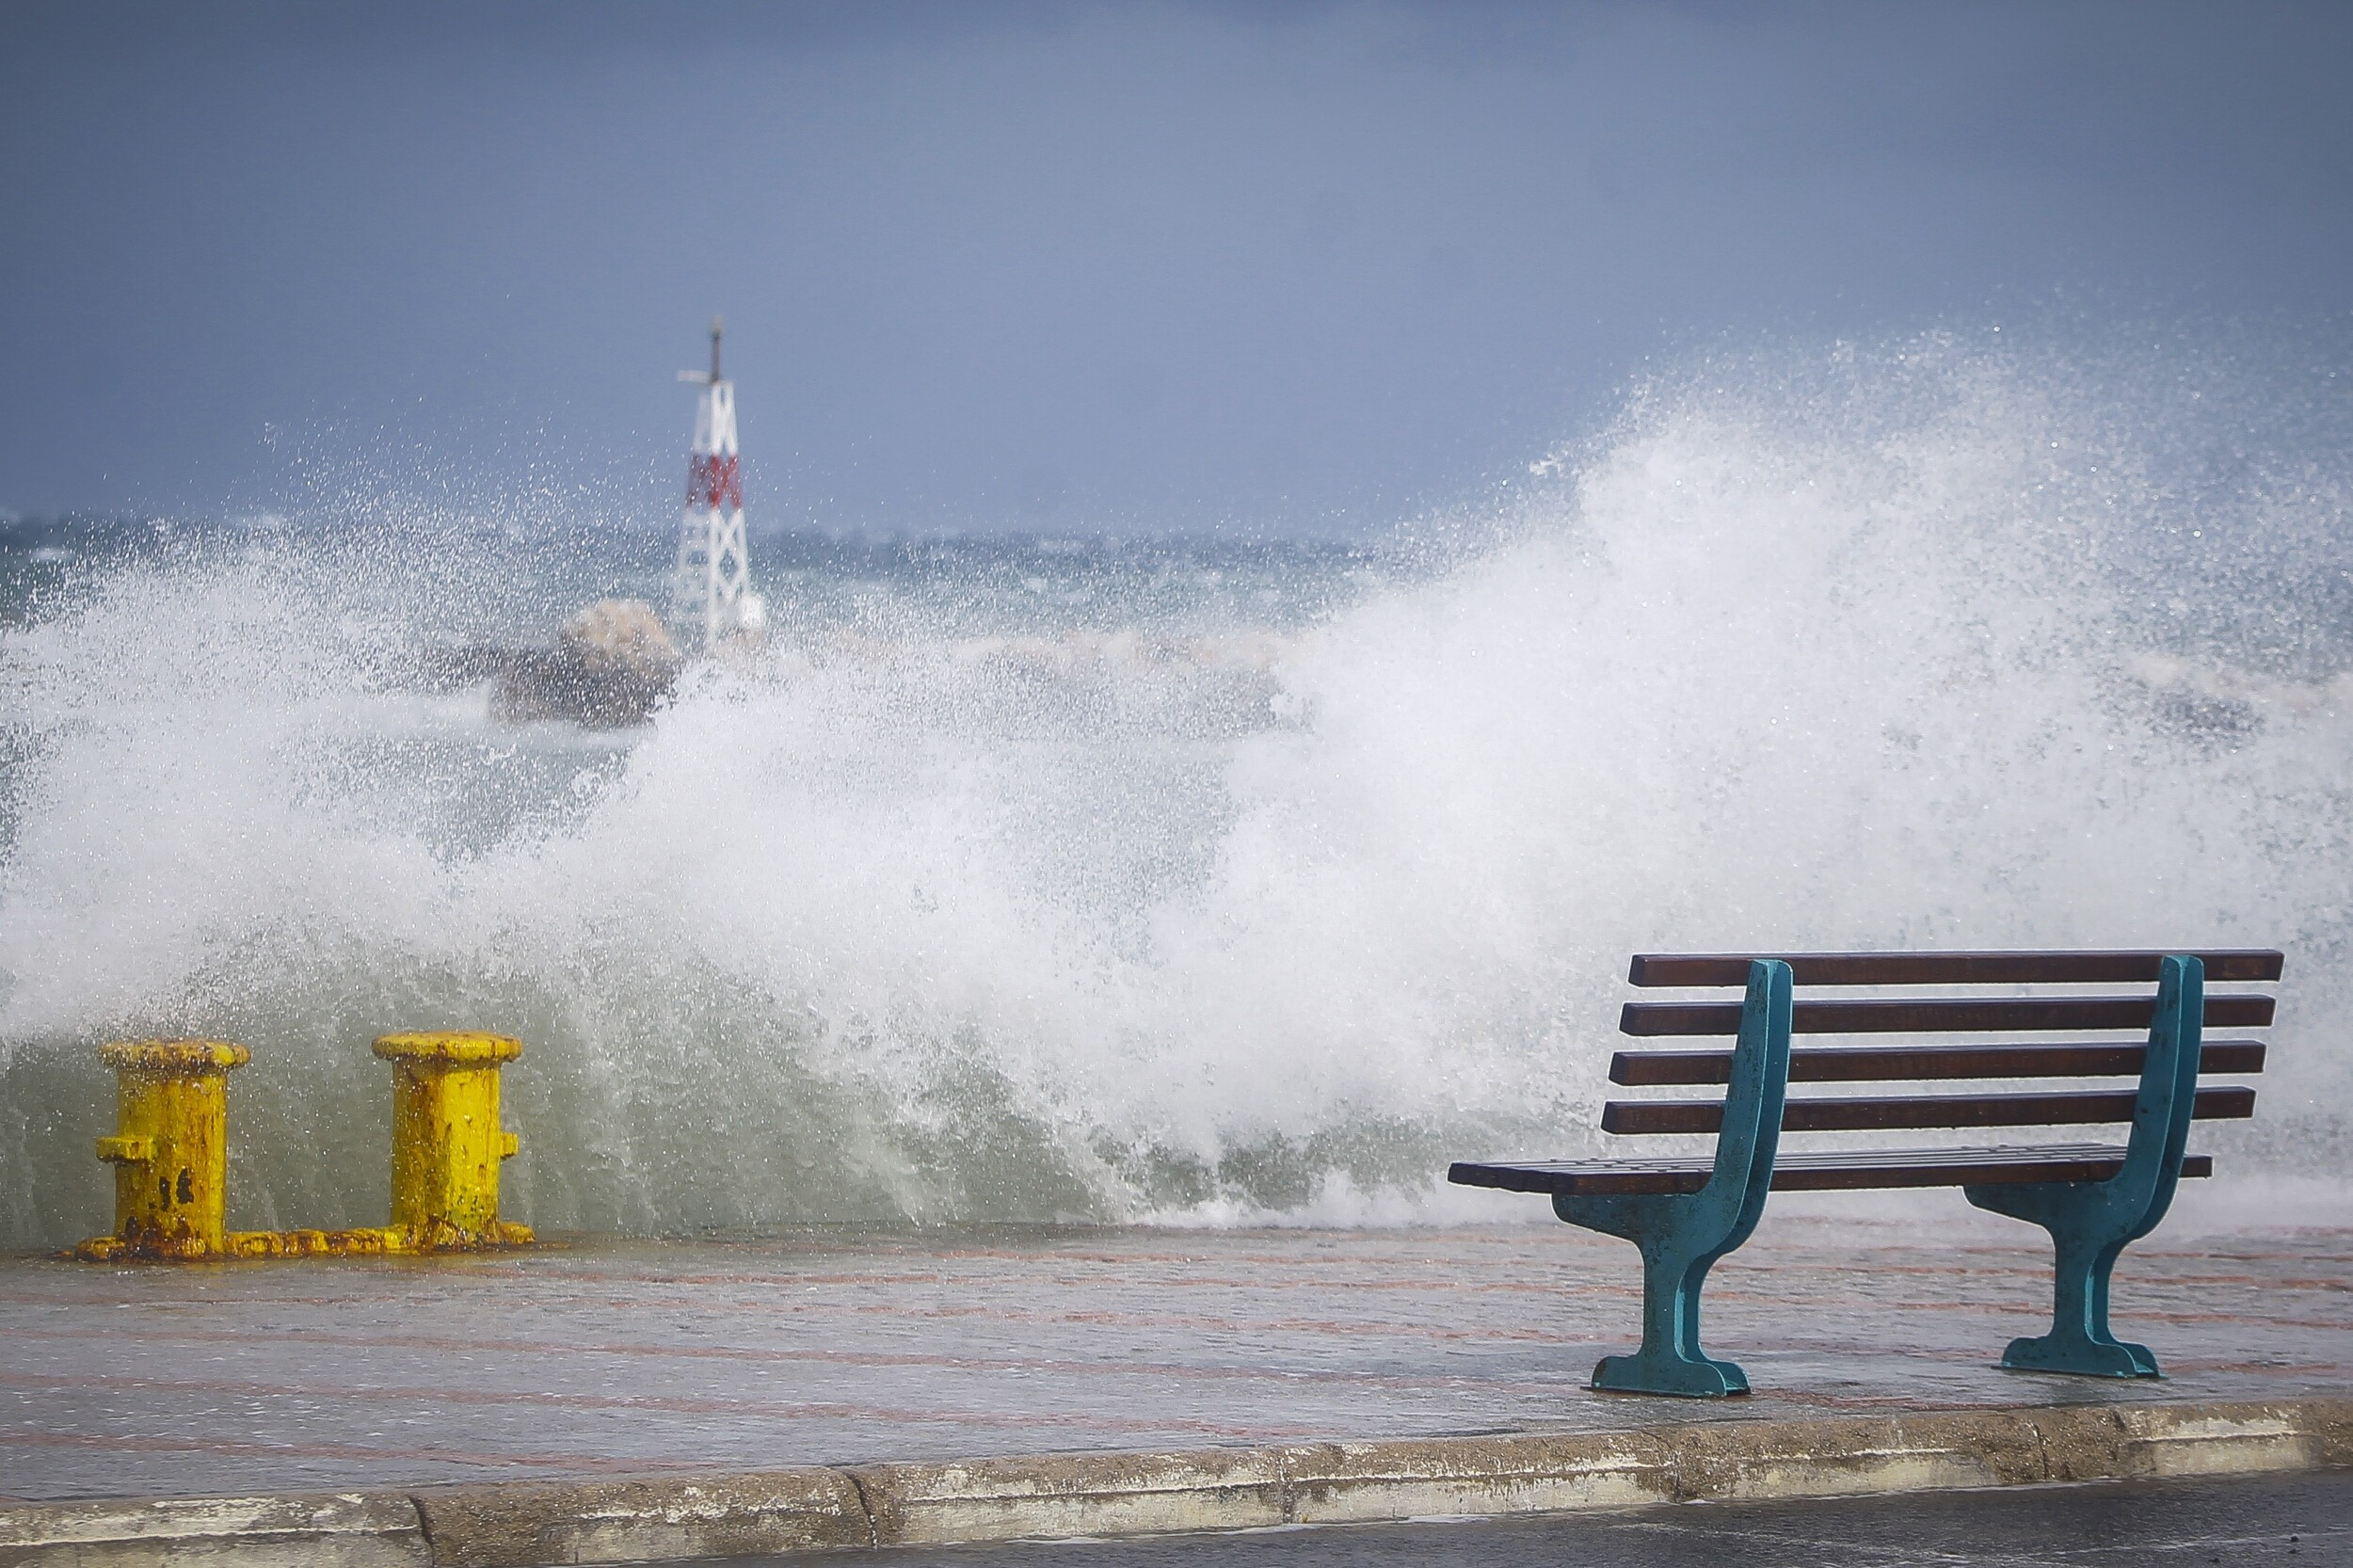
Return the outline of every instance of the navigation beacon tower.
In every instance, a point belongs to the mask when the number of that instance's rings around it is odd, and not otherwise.
[[[678,552],[675,585],[675,614],[681,631],[699,620],[706,649],[739,632],[756,632],[765,626],[765,601],[750,588],[732,382],[722,376],[720,353],[723,319],[715,316],[711,326],[712,354],[710,371],[680,371],[679,380],[702,386],[690,457],[688,489]]]

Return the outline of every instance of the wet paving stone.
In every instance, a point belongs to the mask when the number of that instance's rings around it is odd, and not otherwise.
[[[1640,1285],[1631,1248],[1561,1225],[1351,1230],[1015,1230],[895,1236],[813,1233],[744,1243],[572,1241],[531,1252],[462,1257],[120,1267],[21,1257],[0,1262],[0,1494],[24,1498],[361,1488],[482,1479],[633,1474],[1087,1449],[1176,1448],[1520,1430],[1607,1430],[1651,1422],[2109,1400],[2259,1398],[2353,1390],[2353,1226],[2251,1228],[2153,1239],[2124,1255],[2116,1280],[2116,1329],[2156,1349],[2169,1379],[2117,1383],[2002,1372],[1991,1364],[2008,1339],[2047,1322],[2048,1254],[2028,1236],[1978,1222],[1769,1214],[1755,1240],[1716,1269],[1707,1296],[1706,1347],[1747,1366],[1755,1396],[1698,1403],[1593,1393],[1584,1385],[1594,1361],[1633,1337]]]

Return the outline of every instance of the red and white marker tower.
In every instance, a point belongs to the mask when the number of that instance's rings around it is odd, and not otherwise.
[[[681,371],[680,380],[703,386],[690,456],[689,484],[677,559],[675,608],[680,629],[699,620],[706,649],[741,632],[757,632],[765,626],[765,601],[750,588],[732,382],[722,377],[720,353],[723,320],[712,318],[711,371]]]

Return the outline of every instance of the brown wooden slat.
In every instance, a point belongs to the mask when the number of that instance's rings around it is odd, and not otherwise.
[[[2022,1043],[2018,1044],[1800,1048],[1790,1053],[1790,1082],[1862,1081],[2138,1076],[2147,1048],[2141,1043]],[[1614,1052],[1609,1075],[1611,1081],[1627,1087],[1728,1083],[1734,1052],[1729,1048]],[[2201,1074],[2256,1074],[2264,1071],[2265,1045],[2256,1040],[2212,1039],[2202,1043],[2200,1064]]]
[[[1754,954],[1638,954],[1631,959],[1629,980],[1637,986],[1745,986],[1752,957],[1778,957],[1792,967],[1794,984],[1804,985],[1875,984],[1993,984],[2154,983],[2165,950]],[[2284,957],[2276,950],[2219,950],[2199,952],[2208,983],[2279,981]]]
[[[1774,1191],[1851,1190],[2108,1179],[2121,1172],[2125,1151],[2117,1145],[2081,1145],[1905,1151],[1836,1151],[1786,1155],[1777,1160],[1771,1185]],[[1711,1164],[1696,1160],[1613,1160],[1513,1162],[1457,1162],[1449,1169],[1449,1183],[1532,1193],[1599,1195],[1697,1192],[1709,1178]],[[2211,1156],[2186,1155],[2180,1173],[2185,1178],[2212,1176]]]
[[[2139,997],[1974,998],[1796,1001],[1793,1007],[1793,1032],[1801,1034],[1885,1032],[1993,1032],[2057,1030],[2147,1029],[2154,1016],[2154,995]],[[1622,1007],[1621,1032],[1634,1037],[1734,1035],[1739,1031],[1742,1002],[1728,1001],[1628,1002]],[[2266,994],[2207,995],[2203,1021],[2208,1028],[2263,1027],[2271,1024],[2276,1000]]]
[[[2138,1097],[2133,1089],[2031,1095],[1935,1096],[1796,1099],[1785,1101],[1782,1126],[1784,1132],[1801,1132],[2073,1125],[2130,1122]],[[1601,1121],[1603,1131],[1624,1135],[1714,1133],[1721,1129],[1723,1107],[1721,1101],[1640,1101],[1607,1103]],[[2244,1119],[2252,1116],[2256,1092],[2241,1085],[2200,1089],[2192,1112],[2194,1119]]]
[[[1819,1166],[1801,1161],[1776,1167],[1771,1191],[1836,1191],[2109,1179],[2121,1171],[2122,1159],[2077,1157],[2024,1160],[1996,1159],[1940,1165],[1914,1163],[1848,1167]],[[2179,1176],[2192,1179],[2212,1176],[2212,1156],[2189,1155],[2185,1157]]]

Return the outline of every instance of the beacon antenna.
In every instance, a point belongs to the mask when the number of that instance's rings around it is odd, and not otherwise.
[[[680,629],[699,622],[704,648],[711,648],[740,633],[756,633],[764,628],[765,604],[750,585],[745,539],[733,387],[720,370],[723,318],[714,316],[711,328],[711,367],[709,372],[680,371],[679,380],[702,387],[690,455],[688,492],[680,530],[674,591],[675,617]]]

